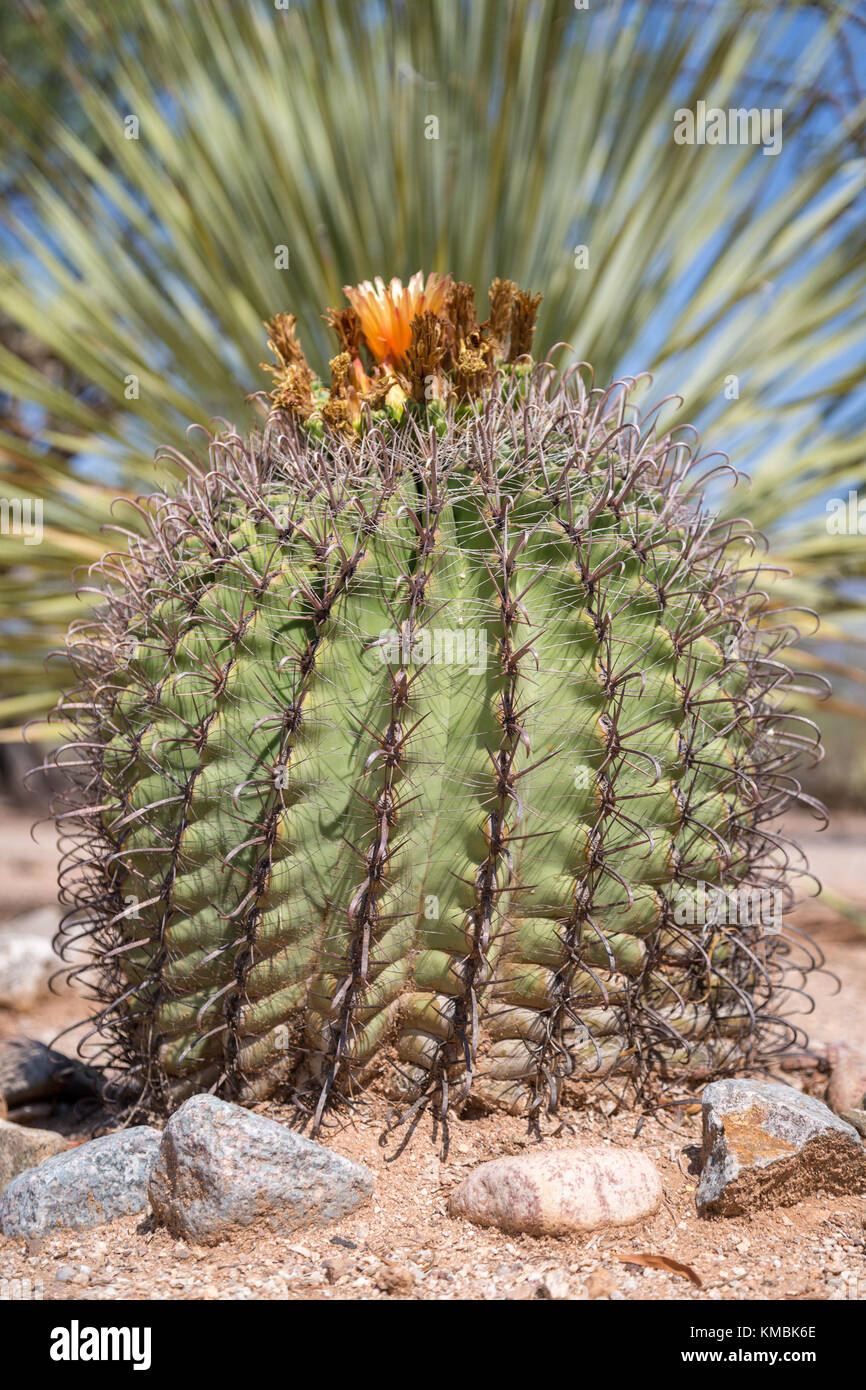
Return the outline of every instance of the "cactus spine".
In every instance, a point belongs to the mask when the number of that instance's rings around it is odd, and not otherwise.
[[[330,312],[342,349],[325,388],[306,367],[287,315],[269,325],[278,365],[267,425],[249,440],[228,431],[212,439],[207,460],[186,460],[183,485],[141,504],[147,532],[101,563],[103,606],[69,635],[79,686],[59,710],[81,733],[61,756],[74,782],[61,822],[71,847],[60,885],[69,910],[60,935],[65,949],[85,948],[83,971],[100,1003],[95,1024],[113,1071],[151,1107],[167,1109],[198,1088],[246,1101],[287,1094],[318,1122],[330,1102],[374,1083],[412,1103],[503,1105],[516,1111],[557,1102],[564,1083],[623,1083],[651,1099],[679,1079],[765,1062],[794,1036],[780,1012],[790,975],[815,963],[778,930],[798,872],[771,824],[800,789],[790,769],[816,736],[780,704],[793,675],[780,658],[792,629],[768,610],[748,526],[706,513],[695,440],[639,415],[625,383],[603,390],[524,359],[538,302],[495,281],[488,323],[478,326],[467,287],[430,279],[404,344],[372,332],[361,286],[350,310]]]

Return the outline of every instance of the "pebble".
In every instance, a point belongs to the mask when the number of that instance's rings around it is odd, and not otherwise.
[[[589,1275],[586,1281],[586,1295],[589,1300],[604,1298],[610,1299],[616,1291],[616,1281],[609,1271],[601,1269],[595,1271]]]
[[[700,1215],[741,1215],[754,1210],[792,1204],[815,1192],[851,1194],[866,1191],[866,1153],[855,1130],[821,1102],[785,1084],[745,1079],[730,1079],[710,1083],[702,1095],[703,1136],[702,1171],[695,1201]]]
[[[149,1182],[148,1194],[156,1219],[174,1234],[193,1243],[212,1245],[227,1237],[233,1230],[260,1222],[283,1234],[308,1226],[323,1226],[337,1221],[369,1200],[375,1180],[368,1169],[328,1150],[271,1119],[205,1094],[189,1098],[168,1120]]]
[[[415,1272],[407,1266],[395,1265],[384,1261],[375,1272],[374,1281],[379,1289],[390,1294],[399,1296],[409,1294],[414,1287],[416,1280]]]
[[[0,1119],[0,1194],[14,1177],[37,1166],[45,1159],[65,1149],[67,1142],[62,1136],[52,1131],[29,1128]]]
[[[571,1290],[569,1278],[566,1271],[562,1269],[555,1269],[546,1274],[539,1286],[539,1297],[555,1301],[564,1301],[570,1298]]]
[[[324,1262],[324,1269],[327,1281],[330,1285],[337,1283],[339,1279],[350,1273],[354,1267],[352,1261],[347,1257],[333,1257]]]
[[[449,1214],[510,1232],[523,1232],[534,1235],[557,1235],[630,1224],[654,1214],[662,1201],[662,1183],[654,1162],[645,1154],[612,1146],[588,1145],[491,1160],[474,1169],[450,1195]]]
[[[538,1281],[524,1281],[514,1287],[507,1292],[506,1296],[509,1300],[518,1301],[532,1300],[536,1299],[539,1295],[540,1286]]]
[[[156,1129],[141,1125],[105,1136],[45,1159],[42,1163],[12,1179],[0,1198],[0,1228],[6,1236],[34,1238],[62,1228],[84,1230],[145,1209],[147,1176],[158,1151],[160,1135]]]

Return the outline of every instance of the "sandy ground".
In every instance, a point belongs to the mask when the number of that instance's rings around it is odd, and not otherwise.
[[[635,1113],[616,1113],[612,1100],[568,1115],[564,1133],[548,1121],[540,1138],[528,1133],[525,1120],[499,1115],[453,1120],[444,1132],[425,1117],[409,1138],[403,1128],[386,1135],[387,1107],[375,1098],[349,1120],[336,1122],[323,1141],[372,1167],[378,1178],[373,1203],[337,1226],[283,1238],[247,1233],[210,1250],[187,1247],[138,1217],[85,1233],[64,1232],[40,1243],[0,1239],[0,1295],[57,1299],[484,1299],[570,1298],[731,1300],[866,1299],[866,1199],[818,1196],[795,1207],[736,1219],[699,1220],[694,1205],[700,1122],[697,1105],[679,1107],[639,1125]],[[447,1216],[447,1194],[475,1164],[493,1157],[582,1140],[631,1145],[653,1155],[662,1176],[666,1198],[657,1216],[629,1229],[556,1239],[517,1237],[480,1229]],[[815,901],[802,905],[794,920],[823,950],[829,974],[813,977],[814,1012],[798,1019],[814,1039],[866,1045],[866,930],[831,906]],[[16,916],[42,908],[37,929],[52,931],[56,855],[50,826],[31,839],[27,814],[0,806],[0,835],[5,861],[0,908],[0,930],[14,929]],[[805,818],[792,826],[829,892],[866,908],[866,816],[835,818],[831,831],[819,835]],[[24,1015],[0,1012],[0,1038],[24,1034],[47,1042],[82,1017],[83,1001],[67,989]],[[824,1081],[818,1074],[778,1074],[823,1094]],[[640,1263],[644,1257],[664,1257],[688,1267],[692,1275]],[[288,1120],[288,1111],[269,1103],[260,1112]],[[80,1029],[60,1041],[61,1050],[73,1052]]]

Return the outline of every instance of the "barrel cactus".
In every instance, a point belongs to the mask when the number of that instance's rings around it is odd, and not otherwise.
[[[285,313],[268,324],[275,364],[261,429],[246,439],[227,428],[209,439],[207,458],[187,457],[177,489],[140,502],[141,528],[98,566],[100,604],[70,632],[69,651],[80,683],[58,712],[78,733],[59,758],[69,772],[61,945],[100,1003],[94,1020],[108,1070],[143,1107],[166,1110],[203,1088],[248,1104],[268,1096],[291,1098],[317,1125],[330,1104],[374,1087],[413,1106],[477,1104],[527,1112],[604,1084],[652,1102],[684,1079],[765,1064],[794,1038],[782,1006],[794,971],[809,971],[783,927],[798,867],[778,832],[778,814],[801,792],[791,768],[819,744],[810,724],[784,711],[792,674],[781,658],[793,630],[766,600],[749,524],[708,513],[696,438],[637,410],[630,382],[595,388],[583,367],[561,373],[529,356],[539,298],[495,280],[482,324],[471,288],[441,275],[347,289],[349,307],[327,313],[339,347],[328,384],[313,376]]]

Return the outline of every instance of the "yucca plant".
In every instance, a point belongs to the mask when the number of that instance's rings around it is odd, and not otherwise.
[[[101,609],[73,627],[68,651],[81,683],[57,713],[80,724],[79,740],[60,756],[75,785],[61,824],[71,843],[61,893],[70,908],[60,938],[101,1003],[95,1024],[114,1075],[144,1106],[165,1109],[202,1087],[245,1101],[283,1094],[320,1121],[328,1102],[374,1082],[415,1104],[555,1105],[564,1082],[619,1078],[649,1100],[678,1079],[765,1063],[795,1036],[780,1012],[790,971],[809,969],[782,928],[798,869],[774,822],[800,790],[791,769],[802,754],[818,755],[815,731],[782,704],[796,683],[782,656],[794,629],[768,605],[748,523],[716,520],[700,503],[707,480],[694,436],[633,408],[629,382],[595,388],[584,369],[561,373],[528,357],[540,298],[494,280],[483,324],[468,284],[423,277],[347,289],[349,307],[327,313],[339,347],[326,385],[311,372],[288,314],[269,323],[274,379],[265,428],[246,438],[228,430],[212,438],[207,459],[183,458],[184,485],[141,504],[145,534],[102,562]]]
[[[697,422],[709,447],[734,447],[754,486],[718,503],[768,534],[776,561],[795,571],[788,591],[823,614],[828,639],[854,633],[864,548],[825,535],[822,499],[862,485],[864,251],[862,105],[848,56],[859,22],[850,3],[595,0],[582,12],[569,0],[299,0],[287,7],[202,0],[143,6],[117,0],[30,0],[8,38],[0,105],[7,268],[0,272],[0,312],[40,345],[39,355],[0,344],[0,391],[25,401],[29,433],[0,430],[0,494],[44,503],[45,540],[37,547],[5,534],[0,547],[0,621],[8,656],[0,671],[0,740],[49,709],[65,676],[61,661],[44,667],[75,607],[69,573],[98,556],[112,496],[154,487],[152,448],[169,441],[182,448],[189,419],[227,418],[244,434],[255,418],[242,407],[255,379],[261,319],[276,306],[293,304],[313,364],[323,372],[329,347],[319,308],[384,265],[406,276],[419,262],[483,285],[496,273],[547,289],[539,320],[540,342],[565,341],[606,380],[647,368],[659,397],[678,390],[685,398],[679,419]],[[673,140],[674,112],[701,100],[722,107],[779,107],[784,113],[784,148],[771,159],[754,146],[679,146]],[[45,355],[74,372],[73,384],[45,366]]]

